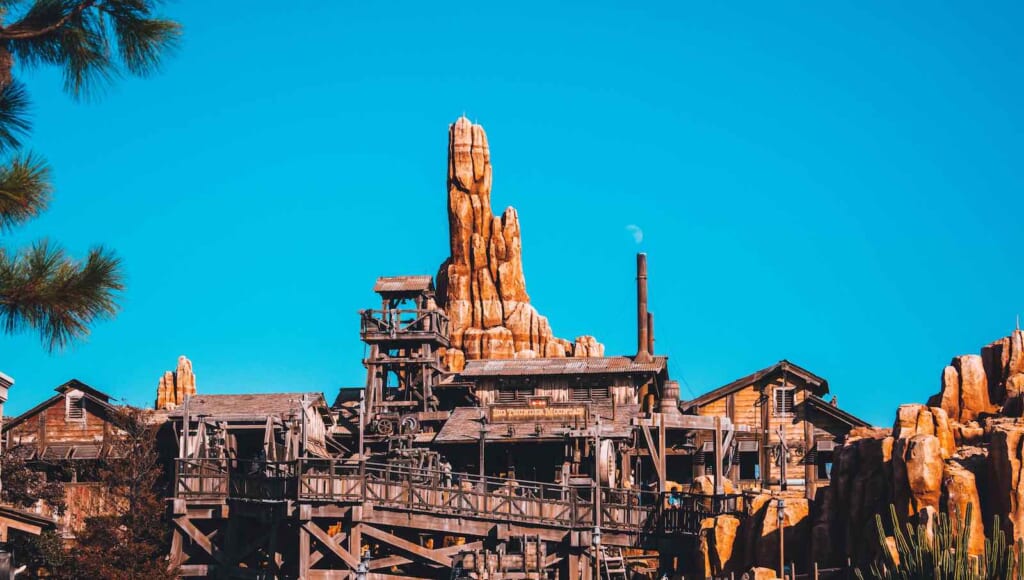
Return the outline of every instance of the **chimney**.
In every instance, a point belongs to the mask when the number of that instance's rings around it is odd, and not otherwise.
[[[648,311],[647,318],[648,339],[647,343],[648,345],[647,350],[649,354],[654,355],[656,351],[655,350],[654,320],[654,314]]]
[[[637,354],[635,358],[636,362],[648,362],[652,359],[649,350],[649,324],[648,309],[647,286],[647,262],[645,253],[637,253],[637,315],[638,319]]]

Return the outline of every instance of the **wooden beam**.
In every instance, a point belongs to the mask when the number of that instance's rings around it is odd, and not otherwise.
[[[351,568],[356,568],[359,563],[359,559],[343,548],[335,543],[331,537],[321,528],[312,521],[302,523],[302,527],[306,530],[324,546],[337,556]]]
[[[214,545],[208,537],[191,522],[187,516],[178,516],[172,520],[178,527],[182,531],[191,539],[220,564],[227,565],[220,550]]]
[[[650,425],[646,424],[641,424],[642,432],[646,441],[648,448],[660,482],[665,482],[665,475],[662,469],[662,461],[650,432]]]
[[[299,546],[298,550],[299,564],[299,578],[308,578],[311,565],[310,561],[311,557],[310,550],[310,532],[303,527],[299,528]]]
[[[313,567],[325,556],[321,551],[315,549],[311,549],[310,556],[310,566]],[[344,532],[340,532],[332,537],[333,541],[338,545],[342,545],[348,535]]]
[[[431,550],[424,547],[368,525],[364,525],[363,530],[364,534],[374,539],[387,544],[393,548],[399,551],[410,555],[417,559],[427,560],[446,568],[452,568],[451,556],[447,557],[437,554],[435,550]]]
[[[369,562],[369,570],[378,570],[413,563],[411,558],[403,556],[389,556],[384,558],[371,560]],[[453,556],[458,553],[465,550],[469,551],[483,548],[483,541],[478,541],[466,544],[451,546],[435,550],[435,554],[441,554]]]

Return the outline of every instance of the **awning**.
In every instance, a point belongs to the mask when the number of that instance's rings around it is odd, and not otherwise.
[[[835,440],[820,440],[816,442],[816,450],[820,452],[832,452],[835,447]]]
[[[738,440],[737,450],[740,452],[757,452],[759,449],[759,442],[755,440]]]

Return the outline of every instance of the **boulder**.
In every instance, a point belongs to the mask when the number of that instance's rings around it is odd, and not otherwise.
[[[955,453],[956,447],[954,433],[945,410],[938,407],[928,407],[918,404],[907,404],[899,406],[892,434],[897,439],[906,439],[918,435],[933,435],[938,438],[943,459],[950,457]]]
[[[776,580],[778,577],[775,570],[763,567],[753,567],[742,576],[748,580]]]
[[[999,423],[993,425],[989,447],[989,472],[988,493],[993,512],[999,516],[1009,542],[1024,538],[1024,472],[1022,461],[1022,439],[1024,439],[1024,425],[1015,423]]]
[[[939,439],[932,435],[916,435],[909,438],[898,439],[894,442],[893,455],[894,498],[898,513],[904,516],[913,516],[927,507],[939,508],[941,494],[944,463]]]
[[[741,523],[738,517],[730,515],[723,515],[717,517],[704,519],[701,523],[698,539],[698,555],[696,560],[699,568],[698,573],[699,577],[711,577],[726,576],[739,570],[737,561],[741,555],[738,552],[737,538]]]
[[[954,460],[945,464],[942,486],[944,499],[942,507],[952,518],[956,518],[960,526],[963,526],[969,505],[972,513],[970,527],[967,531],[969,535],[967,544],[969,553],[973,555],[980,555],[984,554],[985,537],[983,519],[984,515],[981,508],[980,495],[975,474],[960,461]]]
[[[751,508],[753,512],[751,534],[748,538],[748,546],[752,548],[751,552],[755,565],[778,569],[779,535],[778,498],[763,494],[758,496],[752,501]],[[797,546],[802,547],[810,546],[810,531],[811,525],[809,501],[805,498],[785,497],[782,523],[785,546],[795,550]]]

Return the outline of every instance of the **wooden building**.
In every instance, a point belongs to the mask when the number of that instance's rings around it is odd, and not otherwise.
[[[3,425],[4,452],[20,454],[32,468],[63,481],[67,508],[57,524],[64,537],[71,538],[84,526],[85,518],[105,512],[105,494],[102,485],[95,480],[97,462],[116,452],[115,439],[121,432],[118,426],[119,409],[110,402],[110,396],[80,381],[73,379],[55,388],[58,393]],[[45,515],[50,515],[49,506],[39,505],[38,510]]]
[[[736,442],[726,476],[741,488],[782,489],[805,489],[808,497],[812,497],[817,488],[828,484],[833,448],[855,427],[868,426],[866,422],[840,409],[822,398],[829,393],[828,381],[791,362],[784,360],[681,404],[681,410],[688,414],[726,417],[737,426]],[[692,468],[694,475],[702,475],[711,469],[704,452],[710,451],[710,443],[698,435],[692,462],[684,468]]]

